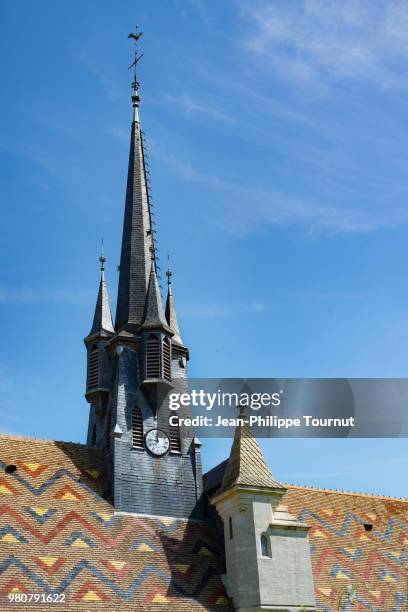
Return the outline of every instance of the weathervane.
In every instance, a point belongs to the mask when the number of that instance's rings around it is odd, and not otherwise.
[[[139,26],[136,25],[134,34],[131,32],[128,36],[129,39],[133,39],[134,43],[134,60],[128,68],[129,71],[134,66],[134,80],[132,84],[134,94],[132,98],[134,105],[137,105],[139,98],[137,92],[139,84],[137,80],[137,65],[139,61],[143,56],[143,54],[138,56],[137,44],[140,38],[142,37],[143,33],[138,31]]]
[[[101,251],[99,259],[100,263],[100,269],[102,273],[105,269],[105,265],[106,260],[104,252],[104,241],[102,237],[101,244]]]

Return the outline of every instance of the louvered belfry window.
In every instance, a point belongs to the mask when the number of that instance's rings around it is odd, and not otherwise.
[[[107,415],[106,421],[105,440],[105,446],[107,451],[109,451],[111,446],[111,439],[112,419],[112,415],[110,410]]]
[[[163,342],[163,378],[170,381],[171,379],[171,351],[170,340],[166,337],[164,337]]]
[[[141,411],[139,407],[134,407],[132,411],[132,446],[138,448],[143,448],[143,420]]]
[[[161,378],[160,373],[160,339],[156,336],[152,334],[148,337],[146,345],[146,379],[157,378]]]
[[[179,420],[177,415],[173,415],[172,422],[176,424],[174,424],[169,426],[170,450],[172,452],[181,453],[181,444],[180,429]]]
[[[95,346],[90,349],[88,363],[88,388],[90,389],[98,386],[99,382],[99,353],[98,348],[99,347]]]

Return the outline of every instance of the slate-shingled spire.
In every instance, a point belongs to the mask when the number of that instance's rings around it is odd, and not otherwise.
[[[169,332],[171,331],[167,323],[164,311],[158,283],[154,259],[152,257],[151,262],[151,267],[143,319],[142,328],[163,329]]]
[[[138,109],[139,103],[138,83],[135,70],[132,95],[133,113],[125,206],[117,306],[115,327],[117,332],[124,328],[133,332],[142,322],[150,270],[151,250],[154,244],[149,205],[145,163]],[[138,58],[135,54],[135,68]]]
[[[171,277],[172,279],[172,272],[169,266],[166,274],[168,281],[168,291],[166,303],[166,309],[165,313],[167,322],[173,334],[172,340],[178,344],[183,345],[180,333],[173,299]]]
[[[114,331],[108,294],[104,273],[105,266],[104,265],[106,260],[103,254],[99,259],[101,265],[100,269],[101,271],[99,289],[91,331],[89,335],[91,336],[105,332],[114,333]]]

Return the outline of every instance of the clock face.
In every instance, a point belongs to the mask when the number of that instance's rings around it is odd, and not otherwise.
[[[157,429],[153,429],[146,433],[145,438],[145,443],[147,448],[153,455],[158,456],[162,456],[167,453],[169,449],[170,443],[168,436],[163,432]]]

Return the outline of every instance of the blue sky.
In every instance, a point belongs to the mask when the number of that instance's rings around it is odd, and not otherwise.
[[[146,132],[157,217],[159,250],[162,262],[170,252],[174,271],[174,292],[183,336],[191,351],[191,376],[318,377],[406,377],[408,365],[408,284],[406,276],[408,220],[406,160],[408,156],[408,9],[404,1],[245,1],[163,0],[134,2],[21,0],[1,5],[2,94],[0,100],[0,158],[2,229],[0,237],[0,298],[2,337],[0,357],[0,428],[5,432],[83,442],[89,409],[84,399],[85,355],[82,339],[89,331],[97,289],[100,242],[104,239],[111,304],[115,304],[130,122],[131,47],[126,35],[139,22],[144,34],[140,71],[143,127]],[[260,443],[275,475],[283,481],[406,496],[407,440],[279,440]],[[225,456],[231,441],[211,441],[203,446],[206,469]]]

